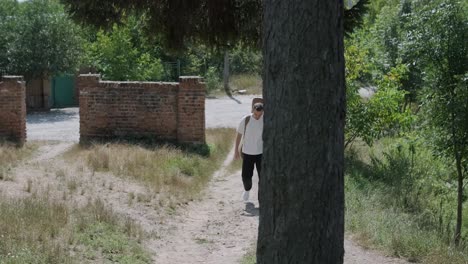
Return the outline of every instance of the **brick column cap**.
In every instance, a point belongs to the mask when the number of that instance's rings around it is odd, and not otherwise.
[[[179,78],[179,82],[191,82],[196,81],[201,82],[202,79],[203,81],[203,78],[199,76],[180,76]]]
[[[99,74],[79,74],[79,77],[84,78],[93,78],[100,79],[101,77],[101,75]]]
[[[11,76],[7,75],[2,77],[2,81],[9,82],[21,81],[20,82],[24,81],[23,76]]]

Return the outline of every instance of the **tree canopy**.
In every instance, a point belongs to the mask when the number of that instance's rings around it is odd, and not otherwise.
[[[126,16],[136,13],[142,16],[146,22],[144,28],[148,35],[162,39],[168,47],[176,50],[184,48],[188,42],[201,41],[212,46],[217,47],[239,42],[254,46],[260,46],[262,31],[262,0],[200,0],[188,1],[184,0],[158,1],[144,1],[138,0],[126,1],[108,0],[100,1],[86,0],[82,1],[60,0],[66,5],[71,16],[76,20],[82,23],[102,28],[111,28],[114,23],[120,23]],[[348,33],[361,24],[362,18],[366,11],[369,0],[361,0],[350,9],[345,11],[345,29]]]
[[[261,0],[245,0],[241,1],[229,0],[209,0],[187,1],[183,0],[161,1],[142,1],[138,0],[128,1],[117,1],[113,0],[95,1],[89,0],[83,1],[61,0],[67,6],[72,17],[81,22],[99,27],[108,27],[121,22],[123,18],[133,13],[137,13],[145,18],[146,22],[145,29],[148,35],[161,38],[173,49],[183,48],[186,41],[200,40],[218,46],[240,40],[254,44],[258,43],[260,34],[261,16]]]

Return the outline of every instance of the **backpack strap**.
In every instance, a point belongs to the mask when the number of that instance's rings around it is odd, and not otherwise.
[[[244,144],[245,138],[246,129],[248,122],[249,124],[250,118],[252,116],[247,116],[244,123],[244,134],[242,136],[242,140],[240,145],[239,146],[239,152],[242,158],[243,158],[243,156],[242,149]]]
[[[251,116],[247,116],[245,120],[244,132],[243,136],[245,137],[246,128],[248,123],[249,123],[250,119]]]

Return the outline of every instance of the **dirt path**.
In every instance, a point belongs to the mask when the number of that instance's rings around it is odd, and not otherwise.
[[[0,182],[0,192],[10,197],[47,196],[48,198],[66,202],[71,206],[81,206],[94,199],[100,199],[115,212],[140,224],[143,230],[151,235],[145,246],[154,254],[154,263],[163,264],[221,263],[223,264],[238,263],[247,252],[252,249],[257,237],[258,221],[258,203],[256,190],[257,182],[254,176],[254,187],[251,193],[251,202],[246,204],[241,201],[242,184],[240,178],[240,172],[228,173],[226,169],[233,157],[232,150],[220,170],[215,173],[212,180],[199,201],[193,202],[186,206],[180,206],[176,214],[168,214],[158,202],[159,197],[140,184],[105,173],[95,173],[88,171],[78,164],[70,164],[61,156],[72,147],[74,143],[60,142],[48,142],[41,146],[33,157],[14,169],[13,180]],[[402,260],[384,257],[378,253],[362,249],[350,240],[345,240],[345,264],[376,264],[407,263]],[[135,196],[145,196],[141,201],[129,200],[130,192]],[[71,181],[77,187],[70,188]]]
[[[237,263],[252,246],[256,239],[258,222],[258,203],[255,191],[251,197],[251,203],[245,204],[241,201],[242,185],[239,174],[230,174],[226,172],[225,168],[233,158],[233,151],[231,151],[223,166],[214,176],[205,193],[205,198],[188,206],[187,210],[179,215],[172,222],[173,228],[169,235],[159,242],[155,263],[179,264],[186,263]]]
[[[157,244],[155,263],[171,264],[208,263],[216,264],[221,263],[225,264],[238,263],[247,252],[252,249],[257,237],[258,223],[258,216],[257,181],[254,182],[254,187],[251,193],[251,202],[246,204],[241,201],[242,185],[239,172],[232,174],[226,173],[225,168],[233,158],[232,150],[222,167],[214,176],[212,181],[206,191],[206,198],[201,201],[192,204],[171,222],[171,232]],[[385,257],[378,253],[363,249],[350,240],[345,240],[345,264],[387,264],[408,263],[403,260]],[[254,180],[258,179],[254,175]]]

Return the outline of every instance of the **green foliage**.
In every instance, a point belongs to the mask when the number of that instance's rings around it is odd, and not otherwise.
[[[380,247],[397,256],[403,256],[414,261],[422,261],[426,263],[465,263],[468,259],[468,247],[464,245],[458,251],[451,249],[451,242],[455,220],[456,192],[456,184],[450,176],[454,171],[445,158],[434,157],[431,152],[416,135],[405,138],[386,138],[370,147],[364,146],[354,148],[347,152],[346,176],[346,226],[347,230],[357,234],[363,243],[371,244],[375,247]],[[468,232],[464,231],[463,237],[468,237]]]
[[[262,57],[260,51],[243,45],[236,45],[230,52],[230,64],[231,62],[230,69],[233,74],[261,74],[262,64]]]
[[[35,0],[18,3],[12,3],[16,1],[1,0],[0,5],[0,32],[2,39],[0,42],[0,68],[4,68],[10,74],[17,74],[26,76],[26,79],[51,75],[56,73],[69,71],[75,69],[81,52],[82,43],[79,28],[69,20],[62,7],[57,1],[49,0]]]
[[[418,61],[423,64],[424,76],[425,95],[422,100],[423,104],[423,125],[427,136],[428,142],[438,153],[450,158],[454,162],[459,190],[458,201],[457,224],[455,238],[455,244],[459,245],[460,239],[462,222],[462,203],[464,199],[462,193],[464,179],[468,170],[468,63],[468,47],[466,43],[468,28],[468,10],[466,6],[454,0],[443,0],[423,6],[417,16],[412,17],[412,28],[409,35],[408,48],[419,54]]]
[[[443,263],[448,259],[453,263],[466,263],[466,258],[461,257],[467,252],[463,245],[460,251],[443,249],[451,240],[454,233],[457,183],[454,176],[465,177],[467,170],[468,115],[467,54],[466,35],[468,31],[468,6],[465,2],[453,0],[421,1],[398,0],[392,1],[378,1],[370,2],[370,11],[363,28],[354,33],[346,42],[348,119],[346,131],[347,143],[356,135],[368,143],[384,135],[396,135],[404,133],[411,123],[415,131],[411,135],[417,144],[401,145],[369,159],[368,176],[365,181],[356,180],[370,189],[358,195],[361,202],[370,201],[366,206],[376,203],[382,205],[374,212],[407,224],[409,218],[415,218],[416,226],[406,225],[401,229],[396,221],[390,221],[391,227],[387,227],[377,222],[385,220],[365,216],[366,212],[353,211],[348,219],[356,217],[356,225],[363,224],[360,230],[367,229],[366,236],[371,236],[373,241],[391,248],[398,254],[421,256],[431,251],[437,252],[435,263]],[[367,103],[357,96],[357,89],[363,82],[377,85],[377,92]],[[437,232],[424,238],[417,234],[431,225]],[[348,201],[352,202],[354,198],[348,194]],[[424,240],[428,244],[422,245],[418,240]],[[424,148],[424,156],[418,156]],[[462,238],[467,238],[465,230]],[[408,115],[411,108],[413,115]],[[465,193],[462,200],[466,200]]]
[[[11,15],[17,13],[19,9],[18,4],[15,0],[0,0],[0,33],[2,36],[0,39],[0,73],[8,71],[10,61],[8,53],[9,47],[15,38],[15,28],[16,18]]]
[[[218,54],[213,50],[206,47],[205,45],[199,44],[198,45],[194,44],[189,46],[182,56],[182,75],[198,75],[205,76],[207,71],[208,71],[209,65],[217,70],[221,68],[222,62],[222,55]]]
[[[400,1],[372,1],[370,5],[370,13],[366,20],[364,27],[352,36],[360,49],[365,49],[367,53],[364,60],[370,70],[359,79],[369,82],[380,78],[399,64],[403,64],[407,69],[408,78],[402,80],[400,89],[407,91],[405,98],[406,105],[416,101],[417,91],[421,89],[422,75],[420,65],[414,62],[418,55],[412,52],[406,48],[405,44],[408,38],[408,32],[411,28],[411,17],[414,11],[413,1],[405,0]]]
[[[461,162],[463,175],[468,172],[468,90],[466,80],[458,85],[448,94],[444,94],[439,92],[427,91],[427,95],[424,100],[422,107],[420,122],[423,128],[422,134],[427,140],[427,144],[433,149],[436,156],[442,155],[450,157],[454,160],[459,157]]]
[[[134,79],[143,80],[161,80],[163,76],[163,72],[164,70],[160,59],[152,57],[149,53],[143,53],[137,60],[136,78]]]
[[[111,80],[139,80],[143,81],[160,80],[163,76],[164,70],[160,59],[154,57],[148,52],[142,51],[142,48],[134,44],[137,41],[143,41],[137,38],[135,39],[132,33],[131,24],[127,26],[120,26],[114,25],[111,32],[99,31],[96,36],[96,41],[88,44],[86,62],[97,69],[103,76],[103,78]]]
[[[399,0],[375,0],[369,2],[369,9],[366,16],[365,17],[365,22],[369,24],[370,22],[370,24],[374,23],[377,17],[382,14],[382,9],[386,6],[396,6],[401,1]]]
[[[377,82],[377,92],[367,100],[363,100],[358,93],[359,84],[356,80],[359,76],[361,72],[365,71],[365,66],[362,61],[363,52],[358,51],[355,46],[349,46],[347,50],[347,67],[347,117],[345,130],[346,146],[352,143],[356,138],[360,138],[370,145],[376,140],[386,135],[397,134],[409,129],[412,121],[412,115],[409,109],[403,109],[405,92],[400,90],[401,80],[405,78],[406,68],[402,65],[392,68],[390,72]]]
[[[209,91],[219,88],[221,76],[224,68],[224,49],[213,49],[201,44],[188,45],[188,49],[184,53],[180,54],[181,66],[181,75],[193,75],[204,76],[207,83]],[[261,55],[259,51],[244,45],[239,44],[228,50],[230,63],[230,74],[233,75],[240,73],[244,76],[246,74],[259,74],[261,70]]]
[[[467,10],[457,1],[446,0],[423,8],[419,14],[413,17],[413,25],[407,47],[419,55],[417,62],[424,65],[424,84],[426,88],[421,97],[423,114],[422,125],[430,131],[427,131],[438,147],[444,149],[453,156],[457,146],[459,153],[463,154],[465,162],[468,157],[468,67],[466,63],[468,56],[468,47],[466,43],[468,28],[468,21]]]
[[[209,67],[209,68],[206,74],[205,79],[206,84],[207,92],[211,92],[219,88],[221,84],[218,75],[219,75],[214,67]]]

